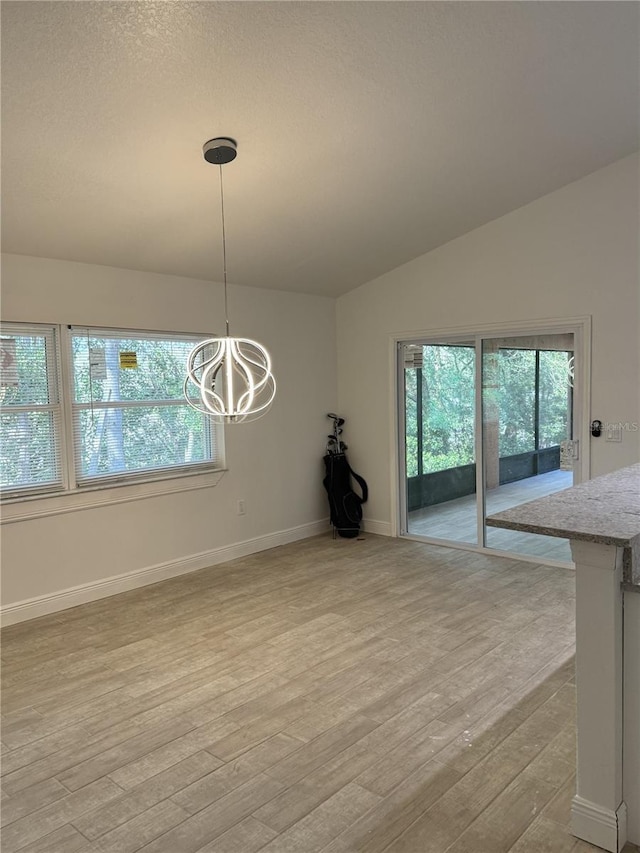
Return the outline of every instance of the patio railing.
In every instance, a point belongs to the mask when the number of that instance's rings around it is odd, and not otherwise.
[[[476,464],[471,464],[408,478],[407,483],[408,490],[407,501],[409,512],[470,495],[476,493]],[[556,470],[560,469],[560,446],[555,446],[547,448],[499,458],[499,485],[506,484]]]

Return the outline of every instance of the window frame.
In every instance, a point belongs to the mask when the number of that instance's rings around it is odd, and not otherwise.
[[[58,467],[59,478],[53,483],[28,486],[10,487],[0,491],[3,502],[27,500],[36,497],[48,497],[65,492],[69,489],[67,450],[65,438],[65,411],[61,353],[60,326],[56,324],[34,323],[2,320],[0,324],[0,336],[31,337],[41,336],[52,346],[45,346],[47,388],[49,401],[56,399],[54,403],[25,405],[0,405],[2,412],[12,413],[21,411],[34,412],[50,412],[53,416],[53,440]]]
[[[206,428],[204,440],[210,455],[215,452],[214,458],[199,462],[131,472],[119,472],[98,477],[82,478],[79,456],[81,443],[74,424],[74,411],[87,408],[87,404],[76,404],[72,341],[79,329],[97,337],[128,338],[193,341],[194,345],[202,340],[212,337],[212,333],[202,333],[83,325],[44,324],[3,321],[2,325],[13,335],[14,330],[48,330],[52,332],[53,355],[47,354],[47,373],[49,385],[53,381],[57,387],[59,412],[57,438],[61,481],[53,486],[16,490],[7,490],[0,493],[0,501],[4,506],[35,500],[55,498],[51,512],[64,511],[56,509],[62,498],[85,496],[93,492],[116,490],[126,486],[131,493],[130,497],[116,496],[117,492],[113,492],[113,499],[87,496],[87,506],[137,499],[152,495],[216,485],[225,470],[224,430],[222,426],[203,415]],[[182,399],[168,400],[152,400],[145,401],[122,401],[122,408],[159,405],[184,406]],[[51,356],[55,363],[55,377],[51,377],[49,369]],[[10,512],[7,521],[16,520],[21,514]],[[80,505],[76,500],[72,502],[77,509]]]

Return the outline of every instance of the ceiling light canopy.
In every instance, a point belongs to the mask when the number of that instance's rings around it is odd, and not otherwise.
[[[189,354],[184,389],[185,398],[192,407],[214,419],[217,423],[234,424],[254,420],[265,414],[272,404],[276,391],[276,383],[272,372],[270,355],[262,345],[252,339],[231,337],[228,313],[226,253],[226,244],[222,166],[234,160],[237,154],[237,145],[234,139],[223,137],[210,140],[203,145],[203,153],[206,161],[219,166],[222,231],[224,296],[225,312],[225,336],[210,338],[199,343]]]

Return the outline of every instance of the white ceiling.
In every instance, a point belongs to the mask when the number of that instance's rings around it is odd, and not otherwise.
[[[2,10],[2,132],[3,251],[221,280],[218,168],[202,161],[201,146],[209,138],[226,134],[238,139],[238,160],[224,168],[229,281],[239,284],[333,295],[345,292],[445,242],[638,149],[639,4],[632,2],[6,2]]]

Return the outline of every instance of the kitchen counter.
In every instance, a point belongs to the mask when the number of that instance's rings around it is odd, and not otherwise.
[[[623,558],[623,580],[626,587],[640,592],[640,463],[596,478],[587,482],[520,505],[487,517],[487,525],[526,532],[616,546],[624,549]]]
[[[490,526],[569,539],[576,570],[576,642],[577,754],[576,794],[571,802],[572,831],[575,836],[613,853],[620,853],[627,840],[640,845],[640,594],[640,565],[640,463],[487,517]]]

